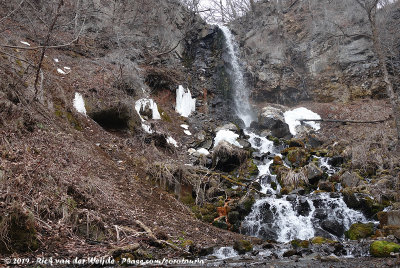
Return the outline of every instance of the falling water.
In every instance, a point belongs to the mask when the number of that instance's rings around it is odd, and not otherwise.
[[[250,105],[249,98],[249,91],[246,85],[244,78],[243,73],[239,64],[237,53],[238,49],[238,46],[234,39],[234,37],[228,27],[224,26],[219,26],[224,35],[228,54],[230,62],[232,66],[231,81],[233,90],[236,113],[239,118],[242,119],[246,127],[249,127],[251,122],[254,121],[255,117]]]

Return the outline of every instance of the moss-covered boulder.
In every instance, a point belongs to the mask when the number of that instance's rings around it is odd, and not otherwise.
[[[364,223],[354,223],[356,224],[352,224],[349,230],[345,232],[346,239],[347,238],[351,240],[358,240],[360,239],[369,237],[373,235],[374,233],[374,224],[372,223],[362,224]]]
[[[306,165],[307,164],[310,157],[310,154],[306,149],[297,147],[291,147],[287,154],[287,159],[293,167],[302,167]]]
[[[311,239],[311,243],[315,245],[327,244],[331,244],[338,243],[338,242],[333,240],[318,236],[316,237],[315,237]]]
[[[245,253],[253,250],[253,246],[251,242],[247,240],[237,240],[236,242],[235,240],[234,246],[233,248],[240,254],[245,254]]]
[[[219,228],[227,230],[228,228],[228,226],[226,222],[226,217],[224,216],[222,217],[221,217],[217,219],[212,222],[212,225]]]
[[[302,240],[296,239],[291,241],[291,245],[296,249],[297,248],[308,248],[310,246],[310,242],[307,240]]]
[[[370,246],[370,254],[375,257],[390,257],[390,253],[395,252],[399,252],[400,250],[400,245],[392,242],[384,241],[374,241]]]

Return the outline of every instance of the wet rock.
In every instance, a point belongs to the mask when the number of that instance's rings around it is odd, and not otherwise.
[[[248,140],[239,139],[238,142],[242,147],[243,149],[247,149],[251,148],[251,146],[250,142],[246,141]]]
[[[373,217],[377,218],[377,213],[383,210],[385,206],[373,200],[372,198],[365,194],[359,193],[355,193],[348,189],[344,189],[342,192],[344,201],[348,207],[357,210],[361,210],[365,215],[366,216],[370,218]]]
[[[289,127],[285,122],[283,114],[285,107],[276,105],[274,106],[270,106],[264,107],[258,117],[258,127],[262,129],[266,129],[270,130],[272,135],[278,138],[283,138],[292,137],[290,132]]]
[[[289,249],[291,250],[288,250],[283,253],[283,257],[290,257],[297,254],[297,250],[293,249]]]
[[[246,240],[236,240],[233,247],[240,255],[245,254],[245,253],[253,250],[253,246],[250,241]]]
[[[323,262],[339,262],[340,260],[337,256],[331,255],[329,256],[324,256],[320,258],[320,261]]]
[[[319,189],[323,191],[330,192],[334,192],[335,190],[334,184],[332,182],[326,181],[320,181],[318,184]]]
[[[346,171],[340,178],[340,182],[341,181],[343,186],[346,187],[357,187],[362,179],[357,173],[353,172]]]
[[[291,244],[295,249],[300,248],[308,248],[310,246],[310,242],[307,240],[301,240],[295,239],[297,240],[293,240],[292,239]]]
[[[364,223],[354,223],[356,224],[352,224],[349,230],[345,232],[346,239],[347,238],[351,240],[358,240],[360,239],[369,237],[373,235],[374,233],[374,224],[372,223],[362,224]]]
[[[370,249],[370,254],[375,257],[390,257],[392,252],[399,252],[400,250],[400,245],[392,242],[384,241],[375,241],[371,244]]]
[[[308,179],[310,184],[316,184],[319,180],[323,178],[324,172],[318,167],[313,163],[311,163],[306,166],[307,174]]]
[[[328,244],[332,244],[337,243],[337,241],[331,240],[323,237],[317,236],[318,237],[314,237],[311,241],[311,243],[315,245]]]
[[[238,126],[232,123],[227,123],[229,124],[226,124],[222,126],[217,127],[215,130],[215,132],[217,132],[221,130],[229,130],[237,133],[239,132],[239,128],[237,127]]]
[[[334,220],[325,220],[321,223],[321,227],[325,230],[334,235],[340,237],[343,235],[345,230],[344,229],[343,225],[341,225],[338,221]]]
[[[298,214],[302,216],[308,216],[311,210],[310,204],[308,202],[306,198],[300,198],[299,201],[299,203],[296,208]]]
[[[341,156],[334,156],[328,160],[328,164],[332,166],[337,167],[341,166],[344,162],[344,158]]]

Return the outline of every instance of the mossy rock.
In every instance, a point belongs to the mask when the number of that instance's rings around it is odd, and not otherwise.
[[[283,165],[283,161],[280,156],[276,155],[275,157],[274,155],[273,161],[273,165]]]
[[[245,254],[245,253],[253,250],[253,246],[251,242],[247,240],[237,240],[239,241],[235,241],[233,248],[240,254]]]
[[[226,222],[226,217],[222,217],[218,219],[213,221],[212,224],[212,225],[221,229],[223,229],[227,230],[228,228],[228,226]]]
[[[319,237],[314,237],[311,241],[312,244],[317,245],[326,244],[330,244],[339,243],[336,241],[332,240],[322,237],[321,237],[317,236]]]
[[[356,224],[352,224],[349,230],[345,232],[346,239],[347,238],[351,240],[358,240],[360,239],[369,237],[373,235],[374,233],[374,224],[372,223],[362,224],[364,223],[354,223]]]
[[[237,211],[230,211],[228,214],[228,222],[231,224],[236,224],[240,219],[240,213]]]
[[[384,241],[374,241],[370,246],[370,254],[375,257],[390,257],[390,253],[395,252],[399,252],[400,250],[400,245],[392,242]]]
[[[310,244],[311,243],[307,240],[300,240],[296,239],[291,241],[291,245],[295,248],[308,248]]]
[[[310,155],[308,151],[306,149],[302,148],[295,147],[288,151],[287,158],[290,163],[295,167],[301,167],[306,165],[307,164],[310,157]]]
[[[267,137],[267,139],[273,142],[275,146],[279,145],[280,143],[279,138],[275,137],[270,135],[270,136]]]
[[[159,107],[161,106],[158,106],[158,110],[161,118],[163,121],[171,123],[172,121],[172,120],[168,114],[161,108]]]
[[[0,242],[0,254],[7,254],[15,252],[21,253],[25,252],[34,251],[39,248],[39,244],[36,235],[35,223],[34,218],[32,214],[24,211],[21,207],[17,206],[13,206],[9,211],[8,216],[0,216],[0,230],[2,230],[2,234],[3,238]]]
[[[289,147],[305,147],[305,146],[304,142],[298,139],[291,139],[290,141],[289,139],[288,145],[289,143]]]

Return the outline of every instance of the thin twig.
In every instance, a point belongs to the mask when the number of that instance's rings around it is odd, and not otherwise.
[[[310,121],[319,122],[328,122],[345,123],[381,123],[386,121],[390,119],[388,118],[386,119],[376,120],[366,121],[348,120],[344,120],[326,119],[301,119],[297,120],[301,122],[301,123]]]

